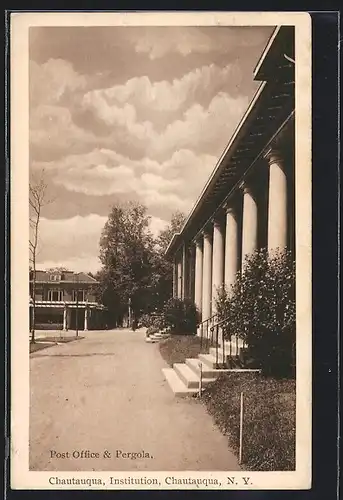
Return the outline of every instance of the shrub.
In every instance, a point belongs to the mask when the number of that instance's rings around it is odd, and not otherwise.
[[[204,353],[204,354],[208,353],[208,349],[201,341],[200,337],[191,335],[180,335],[174,334],[159,343],[159,348],[162,358],[167,362],[169,366],[173,367],[174,363],[185,363],[187,358],[197,358],[199,354]]]
[[[248,344],[250,353],[258,363],[264,373],[279,376],[286,376],[294,373],[295,335],[295,266],[288,252],[277,250],[271,255],[264,249],[256,252],[246,258],[242,273],[237,273],[235,282],[230,290],[224,289],[218,293],[217,302],[217,308],[220,320],[227,318],[223,329],[225,338],[229,338],[233,334],[239,335]]]
[[[197,325],[199,320],[199,313],[196,307],[192,301],[188,299],[170,298],[165,304],[163,310],[163,322],[166,328],[168,328],[172,333],[183,334],[196,334]]]
[[[141,316],[139,321],[140,325],[141,325],[148,328],[155,328],[156,330],[157,331],[163,329],[164,326],[163,321],[163,317],[161,313],[154,312],[156,313],[146,314],[145,314]]]

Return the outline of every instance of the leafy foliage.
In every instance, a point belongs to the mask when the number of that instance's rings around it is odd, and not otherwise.
[[[289,252],[278,250],[271,255],[264,249],[255,252],[246,259],[242,273],[237,273],[235,283],[229,290],[225,289],[221,290],[217,298],[217,309],[221,320],[226,318],[223,335],[227,338],[234,334],[244,339],[249,346],[249,350],[262,369],[264,373],[283,375],[290,374],[294,368],[295,340],[295,267]]]
[[[125,204],[117,204],[113,206],[103,230],[100,241],[100,260],[103,268],[97,273],[96,278],[99,283],[97,287],[97,297],[107,307],[108,323],[117,324],[127,311],[130,299],[134,317],[138,319],[144,314],[151,314],[162,309],[172,292],[172,268],[171,263],[167,261],[164,255],[164,249],[168,236],[178,228],[184,218],[179,212],[173,216],[170,226],[160,234],[158,238],[154,239],[149,228],[149,218],[145,205],[133,202],[129,202]]]
[[[189,299],[170,298],[164,306],[163,311],[164,324],[172,333],[183,334],[195,334],[199,318],[199,313],[194,303]]]

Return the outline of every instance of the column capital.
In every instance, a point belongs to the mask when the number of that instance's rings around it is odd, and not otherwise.
[[[245,180],[243,180],[239,185],[238,187],[240,191],[244,194],[249,194],[254,197],[254,193],[252,188],[250,184]]]
[[[236,215],[236,208],[228,203],[225,203],[223,206],[223,211],[224,209],[226,214],[230,213],[234,215]]]
[[[282,153],[280,149],[271,147],[271,148],[264,152],[263,157],[268,161],[269,165],[276,163],[280,165],[284,164],[283,163],[283,157]]]
[[[211,221],[213,225],[213,227],[220,228],[222,227],[221,221],[219,219],[215,218],[214,217]]]
[[[205,238],[212,238],[213,232],[213,223],[211,220],[211,224],[208,224],[201,232],[202,236]]]

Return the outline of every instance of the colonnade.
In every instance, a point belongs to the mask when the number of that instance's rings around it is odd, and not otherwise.
[[[187,296],[185,280],[187,266],[195,265],[194,300],[196,305],[202,314],[202,320],[209,318],[216,313],[215,300],[219,289],[224,285],[228,287],[233,284],[237,271],[242,269],[246,257],[258,248],[258,239],[259,209],[258,202],[254,193],[254,186],[248,179],[239,186],[242,210],[237,210],[234,203],[227,202],[223,208],[225,217],[213,218],[193,242],[195,245],[194,262],[187,262],[187,253],[185,243],[181,248],[174,261],[174,283],[173,292],[176,297],[183,298]],[[287,199],[287,178],[280,152],[270,149],[264,156],[269,166],[268,210],[267,245],[269,251],[279,248],[287,248]]]

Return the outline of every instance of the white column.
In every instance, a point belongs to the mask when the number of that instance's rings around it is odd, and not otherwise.
[[[257,212],[257,206],[256,201],[252,195],[250,187],[244,184],[243,189],[243,216],[242,239],[242,270],[246,256],[252,253],[256,250],[257,246],[257,225],[258,221]]]
[[[238,254],[237,250],[238,236],[238,231],[237,218],[232,207],[226,207],[226,224],[225,247],[225,275],[224,279],[226,287],[229,289],[234,282],[236,274],[238,270]]]
[[[181,298],[184,299],[186,298],[187,294],[187,251],[185,243],[182,247],[182,281]]]
[[[67,308],[65,305],[63,312],[63,330],[66,331],[67,329]]]
[[[281,157],[277,151],[270,150],[265,156],[269,162],[269,188],[268,211],[268,250],[270,251],[278,248],[282,249],[287,247],[287,179],[283,167]]]
[[[84,331],[88,330],[88,309],[86,306],[84,316]]]
[[[213,239],[213,245],[212,268],[212,315],[216,313],[216,299],[218,294],[218,290],[223,286],[224,278],[224,237],[222,229],[220,223],[217,221],[214,222]]]
[[[71,324],[71,309],[69,308],[67,308],[67,319],[66,317],[67,323],[67,330],[68,330]]]
[[[182,263],[180,259],[177,264],[177,296],[180,300],[182,297]]]
[[[195,267],[195,304],[200,312],[202,309],[202,292],[203,270],[203,253],[202,244],[200,240],[196,240]]]
[[[177,266],[174,258],[172,266],[172,295],[173,297],[177,297]]]
[[[212,286],[212,240],[210,234],[204,232],[203,247],[203,276],[202,299],[202,320],[208,319],[211,315],[211,308]]]

